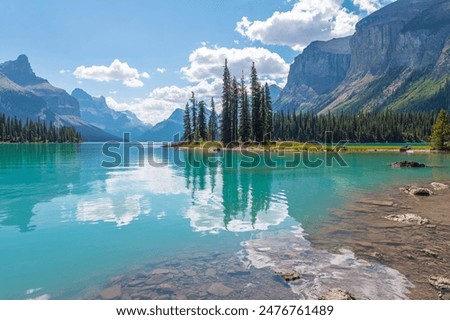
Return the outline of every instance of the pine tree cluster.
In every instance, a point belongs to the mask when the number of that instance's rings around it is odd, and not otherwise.
[[[334,141],[347,140],[353,142],[389,142],[393,143],[398,142],[428,142],[431,133],[432,127],[436,119],[436,112],[419,112],[399,113],[388,111],[376,113],[365,113],[353,114],[347,113],[320,115],[309,113],[290,113],[278,112],[273,116],[274,136],[275,140],[293,140],[306,142],[309,141],[317,141],[324,142],[325,138],[326,132],[332,132]]]
[[[188,142],[207,141],[212,141],[216,140],[217,134],[217,115],[215,109],[215,105],[214,98],[211,98],[210,109],[211,107],[211,113],[207,122],[206,113],[207,104],[203,101],[198,102],[195,97],[195,93],[192,91],[192,97],[186,105],[184,112],[184,129],[183,140]]]
[[[21,143],[47,143],[51,142],[56,143],[76,143],[81,142],[81,136],[74,128],[68,127],[56,127],[52,124],[48,125],[44,122],[37,122],[27,119],[24,123],[16,117],[9,117],[4,114],[0,114],[0,142]]]
[[[246,142],[252,141],[257,142],[267,142],[271,140],[273,128],[272,123],[272,106],[269,87],[267,82],[263,87],[259,81],[256,68],[253,62],[251,70],[250,95],[249,99],[244,76],[243,74],[239,84],[235,77],[231,78],[230,72],[228,67],[227,60],[225,60],[223,79],[222,108],[221,139],[224,144],[237,141]]]

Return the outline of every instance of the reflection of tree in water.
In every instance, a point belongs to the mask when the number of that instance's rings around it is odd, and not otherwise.
[[[71,170],[71,162],[76,156],[79,151],[79,146],[72,144],[13,144],[9,145],[2,145],[0,149],[0,178],[1,182],[0,189],[1,195],[0,220],[0,224],[4,226],[17,226],[20,232],[25,232],[32,231],[37,227],[31,224],[31,220],[34,215],[32,211],[37,202],[49,200],[62,191],[60,186],[78,181],[80,177],[78,170]]]
[[[184,154],[185,167],[184,169],[185,185],[187,189],[191,189],[193,198],[197,190],[205,190],[206,186],[206,182],[208,169],[207,162],[207,157],[204,153],[186,152]]]
[[[223,223],[226,228],[231,221],[236,219],[245,220],[249,214],[252,226],[256,223],[258,214],[266,214],[270,206],[271,194],[272,174],[271,169],[263,167],[262,165],[255,168],[243,168],[239,166],[240,155],[232,153],[226,153],[221,165],[216,162],[216,160],[209,158],[211,154],[196,152],[184,152],[184,158],[185,164],[184,171],[185,185],[187,189],[191,190],[192,199],[195,200],[197,191],[202,191],[209,187],[210,195],[215,194],[217,177],[221,173],[222,183],[222,191]]]
[[[251,216],[251,223],[253,227],[256,223],[258,214],[267,214],[270,205],[271,193],[272,175],[271,170],[262,167],[250,168],[244,168],[235,166],[235,167],[223,170],[223,196],[224,218],[224,223],[226,227],[233,219],[240,219],[244,220],[248,211]],[[235,163],[238,164],[237,160]]]
[[[258,214],[268,214],[267,211],[269,209],[271,198],[271,190],[272,176],[270,168],[265,170],[256,172],[251,174],[251,190],[252,204],[251,209],[252,225],[254,225]]]
[[[222,201],[224,217],[224,224],[226,228],[230,221],[236,218],[240,210],[239,187],[239,175],[237,170],[233,168],[229,168],[227,169],[223,169],[222,180],[223,178],[222,195]]]

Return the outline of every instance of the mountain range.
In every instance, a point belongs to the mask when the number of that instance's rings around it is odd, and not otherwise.
[[[407,111],[415,111],[446,108],[450,105],[450,100],[448,80],[450,75],[450,0],[398,0],[361,20],[356,26],[356,31],[353,36],[325,41],[313,41],[294,61],[290,68],[287,84],[274,104],[274,110],[321,113],[347,111],[353,112],[386,110]]]
[[[126,111],[119,112],[114,110],[107,105],[104,97],[93,97],[81,89],[75,89],[70,96],[65,90],[53,86],[47,80],[37,76],[33,71],[26,55],[20,55],[16,60],[0,63],[0,112],[10,116],[15,116],[24,121],[27,119],[43,121],[59,126],[73,127],[81,134],[83,141],[99,141],[116,140],[122,137],[123,132],[129,132],[136,137],[141,134],[152,127],[144,124],[132,112]]]
[[[145,124],[133,113],[129,111],[116,111],[108,106],[104,97],[93,97],[83,90],[79,88],[77,88],[72,91],[71,96],[75,98],[79,103],[80,107],[80,115],[83,120],[117,137],[121,138],[124,132],[129,132],[133,138],[141,135],[141,134],[152,127],[150,124]]]
[[[20,55],[15,61],[8,61],[0,64],[0,112],[10,116],[15,116],[23,120],[27,119],[44,121],[48,123],[52,122],[55,126],[64,126],[73,127],[81,134],[84,141],[102,141],[115,139],[115,136],[104,131],[82,119],[80,115],[80,109],[78,101],[64,90],[53,86],[45,79],[38,77],[33,71],[26,55]]]
[[[314,41],[296,57],[290,68],[286,86],[282,89],[274,85],[270,87],[274,111],[309,112],[321,114],[331,112],[370,112],[383,110],[406,111],[421,111],[450,107],[450,0],[398,0],[362,19],[356,26],[356,31],[352,36],[324,41]],[[39,120],[53,123],[58,126],[71,126],[80,132],[84,141],[102,141],[121,138],[123,132],[130,132],[135,139],[143,141],[172,141],[176,134],[183,132],[183,109],[176,109],[169,118],[153,126],[144,123],[130,111],[116,111],[108,106],[104,97],[93,97],[81,89],[74,89],[71,95],[64,90],[56,87],[34,73],[26,55],[20,55],[17,60],[0,63],[0,113],[25,119]]]

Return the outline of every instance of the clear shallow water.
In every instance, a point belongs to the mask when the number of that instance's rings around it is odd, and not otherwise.
[[[81,298],[86,288],[100,286],[113,276],[147,264],[167,260],[176,261],[178,255],[187,255],[191,252],[234,254],[248,248],[249,241],[290,229],[299,225],[308,233],[314,232],[315,222],[326,219],[331,209],[340,207],[354,197],[381,190],[387,185],[445,180],[450,178],[449,155],[421,154],[347,154],[343,156],[349,167],[320,167],[312,169],[302,165],[296,168],[281,168],[284,163],[282,156],[273,155],[278,168],[269,168],[261,164],[254,168],[227,167],[223,164],[218,166],[179,166],[179,160],[201,159],[202,155],[198,153],[159,149],[154,151],[154,159],[167,165],[157,167],[146,164],[141,167],[136,154],[132,154],[130,167],[102,168],[101,162],[109,159],[101,153],[102,144],[84,144],[80,145],[0,145],[0,299],[17,299],[36,298],[43,295],[52,298]],[[392,169],[385,164],[404,159],[422,162],[435,167],[420,170]],[[242,158],[234,152],[226,155],[236,163]],[[302,251],[302,263],[306,264],[308,254]],[[315,262],[322,255],[311,252]]]

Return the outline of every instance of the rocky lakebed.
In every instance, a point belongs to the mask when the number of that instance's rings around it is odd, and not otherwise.
[[[331,218],[317,226],[311,235],[306,234],[300,226],[287,230],[261,232],[257,237],[242,242],[242,249],[233,255],[218,252],[214,254],[188,253],[178,258],[151,264],[112,278],[104,287],[89,293],[89,298],[104,299],[259,299],[287,300],[310,299],[450,299],[450,216],[449,212],[450,194],[449,183],[436,183],[401,186],[349,202],[343,209],[334,210]]]

